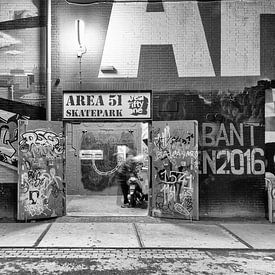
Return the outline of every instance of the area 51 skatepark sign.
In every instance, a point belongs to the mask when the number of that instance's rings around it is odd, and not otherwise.
[[[151,92],[114,92],[110,93],[106,92],[75,92],[65,91],[63,98],[63,118],[71,120],[84,119],[105,119],[103,120],[114,119],[151,119]]]

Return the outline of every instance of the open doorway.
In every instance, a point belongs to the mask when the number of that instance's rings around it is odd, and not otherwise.
[[[146,216],[148,213],[149,169],[148,152],[148,123],[130,123],[126,122],[120,123],[116,122],[110,123],[94,123],[90,122],[77,124],[69,123],[66,124],[66,176],[65,180],[67,185],[67,215],[80,216]],[[136,205],[128,207],[121,207],[124,203],[123,198],[122,189],[117,179],[117,175],[121,166],[126,160],[129,151],[133,152],[135,156],[142,156],[142,163],[137,171],[138,181],[141,191],[140,204],[138,200]]]

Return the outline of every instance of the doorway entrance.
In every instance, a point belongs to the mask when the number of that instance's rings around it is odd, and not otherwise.
[[[148,174],[148,123],[135,122],[133,123],[125,122],[121,123],[117,122],[110,123],[104,122],[100,123],[90,122],[86,123],[67,123],[65,129],[67,138],[66,141],[66,176],[65,181],[67,184],[67,204],[66,209],[67,215],[80,216],[146,216],[148,213]],[[144,195],[142,203],[135,207],[121,207],[123,202],[121,187],[116,178],[120,166],[125,160],[130,149],[136,155],[143,155],[143,164],[138,174],[140,185]]]
[[[34,121],[19,121],[18,133],[19,137],[18,164],[18,220],[38,219],[63,216],[66,209],[69,215],[122,216],[133,216],[148,215],[148,200],[146,207],[132,208],[121,208],[122,201],[121,182],[115,176],[130,150],[137,155],[144,155],[142,169],[140,169],[138,177],[141,182],[141,193],[147,195],[150,189],[150,215],[160,217],[187,219],[199,219],[198,196],[198,125],[196,121],[154,121],[149,124],[137,122],[129,123],[66,123],[65,131],[66,135],[64,153],[64,143],[62,122]],[[150,166],[148,159],[148,135],[150,142]],[[66,164],[64,174],[64,159]]]

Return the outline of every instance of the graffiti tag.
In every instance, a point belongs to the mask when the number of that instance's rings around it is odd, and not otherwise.
[[[26,132],[22,134],[22,139],[19,143],[19,147],[21,152],[32,152],[32,153],[34,157],[45,156],[56,157],[62,154],[64,150],[62,140],[62,136],[52,132],[48,132],[43,130],[35,130],[37,131],[32,131]]]
[[[22,193],[29,194],[25,198],[24,203],[24,207],[27,212],[32,216],[45,214],[46,210],[50,211],[48,204],[49,198],[51,194],[56,199],[62,191],[61,186],[62,181],[61,177],[57,176],[55,168],[51,168],[49,173],[39,169],[35,170],[30,170],[22,174],[20,188]]]
[[[15,148],[17,147],[16,143],[18,138],[18,134],[17,125],[15,122],[11,122],[3,124],[1,122],[0,127],[0,160],[9,164],[17,166],[17,158],[16,154],[17,152]]]

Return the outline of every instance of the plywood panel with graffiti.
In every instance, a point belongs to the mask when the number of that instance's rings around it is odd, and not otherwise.
[[[65,189],[63,179],[63,155],[64,147],[63,145],[62,122],[31,121],[19,121],[19,128],[18,171],[19,175],[18,182],[18,219],[23,220],[36,219],[60,216],[64,214],[65,204]]]
[[[154,216],[167,217],[175,217],[185,219],[198,219],[198,146],[197,123],[194,121],[160,121],[153,122],[152,131],[152,179],[153,183],[152,190],[152,213]]]

